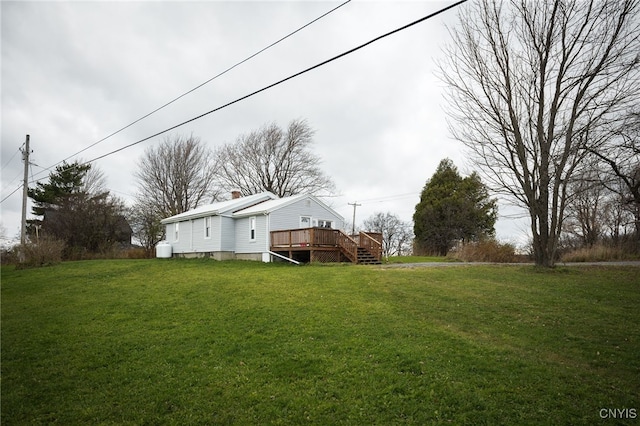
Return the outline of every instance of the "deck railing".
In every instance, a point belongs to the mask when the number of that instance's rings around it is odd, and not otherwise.
[[[381,257],[381,234],[361,232],[355,239],[347,235],[343,231],[327,228],[305,228],[301,229],[281,230],[271,232],[271,247],[274,249],[296,249],[318,247],[335,247],[340,248],[343,254],[351,261],[356,263],[358,258],[358,247],[362,247],[369,251],[379,261]]]
[[[358,255],[357,251],[358,245],[354,240],[347,235],[341,231],[336,231],[337,241],[338,245],[342,250],[349,260],[354,263],[357,263]]]
[[[275,231],[271,232],[271,247],[285,247],[289,248],[294,247],[302,247],[307,246],[311,243],[310,232],[311,228],[306,228],[302,229]]]
[[[335,234],[336,230],[324,228],[304,228],[302,229],[298,229],[275,231],[271,231],[271,246],[278,248],[295,248],[312,246],[336,246],[337,244]]]
[[[360,231],[359,246],[364,248],[368,251],[380,262],[382,255],[382,234],[379,233],[361,232]]]

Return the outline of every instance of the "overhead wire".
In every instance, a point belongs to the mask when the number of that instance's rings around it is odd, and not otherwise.
[[[342,58],[387,37],[423,22],[460,5],[469,0],[460,0],[452,4],[412,22],[376,37],[366,42],[326,60],[305,69],[255,91],[206,112],[187,120],[117,149],[104,154],[87,161],[82,164],[88,164],[104,158],[129,148],[190,123],[256,95],[309,72],[323,66]]]
[[[17,154],[19,152],[21,152],[22,148],[25,144],[23,143],[16,151],[12,156],[2,167],[3,171],[4,170]],[[16,192],[22,188],[23,184],[21,183],[17,188],[1,200],[0,199],[0,204]],[[22,170],[18,175],[9,181],[9,182],[6,186],[10,185],[23,174]]]
[[[9,186],[13,184],[14,182],[15,181],[23,175],[23,171],[21,170],[15,177],[8,181],[10,182],[6,185],[4,186]]]
[[[357,200],[358,202],[365,203],[381,202],[392,201],[398,199],[412,197],[420,194],[419,190],[418,192],[413,192],[401,194],[397,194],[393,195],[379,197],[368,199],[361,200]]]
[[[121,128],[90,145],[58,162],[47,168],[42,168],[48,170],[82,153],[104,141],[123,131],[163,109],[214,80],[220,77],[264,52],[306,28],[335,11],[349,3],[352,0],[347,0],[319,16],[302,26],[282,37],[281,38],[231,66],[200,84],[176,97],[150,112]],[[39,171],[36,175],[43,173]]]
[[[306,73],[328,64],[366,47],[378,41],[430,19],[462,4],[469,0],[460,0],[458,1],[416,20],[383,34],[357,46],[310,67],[289,76],[227,103],[187,120],[129,144],[87,161],[81,164],[88,164],[107,157],[173,130],[242,101],[286,82]],[[17,189],[0,201],[1,203],[20,188]]]
[[[9,163],[14,159],[17,154],[17,153],[21,151],[22,146],[24,146],[24,143],[21,147],[16,150],[8,161],[3,165],[2,164],[2,169],[6,168]]]
[[[0,203],[4,202],[7,199],[12,195],[18,191],[18,190],[22,189],[23,185],[24,184],[20,184],[16,189],[6,196],[1,200],[0,199]]]
[[[0,200],[0,204],[10,197],[12,195],[19,190],[23,188],[24,184],[25,183],[21,183],[20,185],[9,194]],[[34,180],[33,166],[41,167],[34,163],[30,162],[29,161],[29,165],[31,172],[31,178],[33,182]],[[14,182],[17,179],[22,175],[23,175],[23,171],[21,171],[17,176],[13,178],[7,186]]]

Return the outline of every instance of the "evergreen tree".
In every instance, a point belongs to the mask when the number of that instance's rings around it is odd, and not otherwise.
[[[446,255],[451,248],[458,242],[475,241],[494,234],[494,226],[497,215],[496,199],[489,199],[488,190],[479,177],[475,172],[466,178],[461,177],[452,161],[444,158],[440,163],[432,178],[427,182],[422,192],[420,201],[416,206],[414,217],[414,231],[417,249],[421,251]]]
[[[49,181],[44,183],[40,182],[36,182],[36,188],[28,188],[28,195],[34,202],[32,209],[32,214],[36,216],[43,216],[46,210],[51,208],[59,203],[61,199],[68,195],[81,192],[83,187],[83,180],[91,166],[88,164],[80,164],[76,161],[72,165],[65,162],[61,165],[56,166],[55,172],[50,173]],[[41,221],[36,221],[31,222],[41,224]]]
[[[47,182],[38,182],[34,188],[28,188],[28,195],[34,202],[32,214],[43,218],[29,221],[31,236],[45,236],[63,240],[66,245],[64,258],[84,252],[97,252],[109,249],[117,242],[130,242],[130,229],[124,217],[124,205],[120,200],[110,195],[108,191],[104,190],[101,183],[91,182],[91,165],[77,162],[72,164],[64,163],[56,167],[55,171],[51,173]],[[102,179],[102,174],[93,172],[94,178]]]

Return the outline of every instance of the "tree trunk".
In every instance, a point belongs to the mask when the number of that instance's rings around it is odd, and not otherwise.
[[[540,228],[544,229],[544,226],[536,226],[537,223],[542,223],[543,221],[540,215],[531,215],[532,229],[533,238],[532,242],[533,248],[534,261],[537,266],[550,267],[555,267],[555,251],[553,242],[548,233],[540,232]]]
[[[610,134],[610,129],[620,121],[620,113],[638,105],[637,54],[640,49],[638,34],[640,2],[636,0],[546,1],[517,1],[481,0],[472,3],[460,13],[459,25],[451,32],[453,44],[440,67],[442,78],[450,88],[449,101],[451,116],[450,128],[454,137],[470,149],[472,160],[481,167],[494,189],[508,196],[529,210],[535,261],[538,266],[554,267],[567,199],[567,186],[590,150],[597,153]]]

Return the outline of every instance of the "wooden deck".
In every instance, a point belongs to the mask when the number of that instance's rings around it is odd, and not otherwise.
[[[380,263],[382,251],[381,247],[382,235],[378,233],[368,233],[362,232],[355,236],[349,236],[340,230],[318,227],[271,231],[271,251],[288,257],[295,260],[305,262],[342,262],[346,261],[356,263]]]

